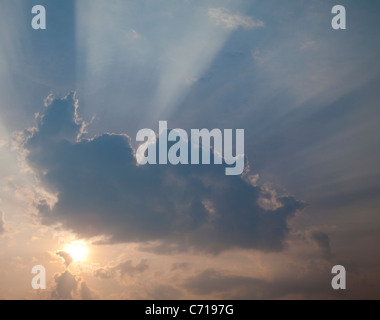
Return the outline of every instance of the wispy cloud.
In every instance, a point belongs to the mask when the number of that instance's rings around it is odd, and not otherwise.
[[[231,14],[227,9],[222,7],[223,8],[210,8],[208,12],[209,17],[218,25],[225,27],[225,28],[234,30],[241,27],[245,29],[251,29],[260,27],[264,27],[264,22],[260,20],[255,20],[253,17],[242,14]]]
[[[133,265],[133,262],[130,260],[119,263],[115,266],[111,266],[95,270],[94,275],[102,279],[108,279],[113,278],[119,275],[120,277],[124,277],[126,275],[133,277],[136,274],[140,274],[144,272],[149,268],[149,263],[148,265],[147,260],[141,260],[137,265]]]

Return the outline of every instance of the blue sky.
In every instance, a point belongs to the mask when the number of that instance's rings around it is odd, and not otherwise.
[[[45,243],[60,232],[67,232],[66,238],[87,238],[100,251],[93,237],[104,235],[115,236],[112,246],[114,266],[101,266],[113,275],[122,273],[119,265],[131,267],[134,262],[118,261],[125,250],[121,245],[139,244],[135,254],[136,265],[150,255],[152,269],[154,259],[185,260],[191,255],[200,260],[211,252],[218,255],[210,259],[212,270],[186,266],[183,261],[175,262],[183,267],[189,277],[172,288],[163,287],[136,289],[136,297],[144,297],[151,292],[167,292],[169,297],[181,291],[186,298],[202,292],[220,297],[255,297],[253,287],[268,288],[270,298],[310,296],[314,291],[305,288],[315,285],[315,297],[334,297],[334,293],[317,285],[321,277],[329,279],[328,269],[335,263],[346,263],[359,287],[350,294],[359,298],[367,292],[359,284],[363,277],[378,284],[379,253],[374,249],[379,243],[379,112],[380,50],[378,38],[380,26],[378,19],[380,7],[377,1],[341,1],[347,11],[347,30],[336,31],[331,28],[331,1],[228,1],[135,1],[67,0],[31,1],[18,0],[4,2],[0,15],[0,118],[1,176],[5,190],[24,190],[15,198],[1,197],[0,207],[6,228],[0,241],[19,248],[21,241],[34,237],[27,224],[20,231],[15,226],[24,218],[16,213],[25,211],[34,230],[52,229],[40,239]],[[203,190],[215,207],[206,206],[196,187],[201,182],[190,177],[201,173],[168,167],[141,175],[115,160],[129,155],[136,146],[135,135],[142,127],[158,130],[158,120],[168,120],[169,126],[189,130],[193,128],[245,128],[245,147],[250,166],[250,185],[240,179],[220,179],[214,168],[201,174],[209,176],[211,189]],[[290,290],[282,271],[272,267],[274,261],[284,261],[309,270],[309,280],[296,286],[297,292]],[[283,215],[277,227],[267,229],[267,222],[252,220],[247,212],[259,213],[264,198],[272,207],[282,203]],[[119,298],[130,289],[123,279],[113,286],[96,283],[96,271],[84,276],[101,298],[103,289]],[[151,221],[163,228],[144,228],[138,220],[131,230],[125,231],[130,222],[118,218],[125,212],[152,212]],[[210,236],[197,229],[205,214],[214,210],[225,218],[218,231]],[[46,5],[48,30],[36,31],[30,27],[32,4]],[[221,290],[203,290],[195,286],[206,277],[211,284],[216,279],[237,285]],[[34,244],[30,254],[19,252],[15,255],[27,264],[44,251],[54,252],[54,248]],[[174,178],[176,185],[159,193],[149,190],[147,198],[139,198],[139,193],[152,187],[159,181]],[[155,220],[157,213],[141,203],[160,199],[160,209],[172,212],[163,219]],[[85,205],[93,200],[97,204],[98,223],[90,233],[85,224],[95,208]],[[33,127],[37,131],[29,144],[20,145],[20,132]],[[82,142],[75,141],[76,125],[84,121],[87,125]],[[84,181],[80,187],[90,192],[81,194],[74,178],[82,173]],[[134,205],[124,203],[118,191],[138,200]],[[73,280],[53,263],[52,271],[66,279]],[[114,197],[117,203],[106,216],[108,199]],[[222,262],[236,256],[238,268],[229,262],[224,271]],[[176,254],[162,257],[161,253],[177,245]],[[13,259],[10,250],[4,249],[4,269],[8,268],[5,259]],[[310,271],[308,267],[314,260],[323,272]],[[96,161],[92,157],[108,151],[110,157]],[[167,195],[177,192],[180,200],[172,203]],[[122,141],[123,134],[131,136],[131,146]],[[181,213],[194,219],[185,226]],[[63,105],[65,118],[61,118],[56,105]],[[226,232],[227,224],[233,225],[237,230]],[[374,289],[366,294],[372,297],[380,293]],[[176,237],[181,229],[189,238]],[[51,222],[63,224],[59,232]],[[71,146],[63,145],[69,133]],[[21,282],[19,292],[14,296],[23,296],[23,287]],[[261,264],[269,272],[255,270]],[[100,190],[91,190],[95,180]],[[269,230],[265,237],[260,237],[260,231]],[[242,287],[241,282],[251,283],[252,287]],[[179,223],[168,227],[168,220]],[[48,209],[46,203],[58,201]],[[231,236],[223,240],[223,231]],[[76,95],[65,98],[73,90]],[[185,202],[193,205],[184,209]]]

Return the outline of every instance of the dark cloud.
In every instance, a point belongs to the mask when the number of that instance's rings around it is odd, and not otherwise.
[[[51,295],[52,299],[63,300],[71,300],[75,298],[86,300],[92,300],[97,298],[96,294],[90,289],[88,287],[85,281],[82,280],[82,278],[72,274],[67,270],[61,274],[55,274],[54,279],[56,285]]]
[[[38,118],[37,128],[28,132],[25,147],[29,153],[28,160],[40,178],[50,190],[58,195],[58,202],[51,208],[45,201],[37,204],[43,223],[48,224],[62,223],[63,226],[86,238],[103,235],[109,238],[109,242],[121,242],[160,243],[157,247],[152,248],[163,251],[177,247],[183,250],[190,248],[215,253],[232,248],[253,248],[271,251],[282,249],[284,238],[288,232],[287,220],[305,205],[289,196],[278,197],[276,209],[268,210],[259,205],[258,201],[265,190],[258,186],[253,186],[240,176],[225,176],[224,166],[161,166],[157,165],[137,166],[129,136],[117,134],[106,134],[90,139],[79,138],[84,126],[77,114],[77,102],[73,93],[64,98],[53,100]]]
[[[76,276],[71,274],[69,271],[65,271],[64,273],[55,275],[54,280],[56,284],[55,290],[52,293],[52,298],[54,299],[65,300],[69,300],[73,299],[73,294],[76,293],[79,281],[80,281]]]
[[[79,291],[81,299],[84,300],[94,300],[98,298],[98,296],[87,286],[86,282],[81,282]]]
[[[94,274],[98,277],[104,279],[108,279],[113,278],[117,276],[123,277],[127,275],[132,277],[137,274],[140,274],[146,271],[149,267],[147,261],[143,259],[140,263],[134,266],[132,261],[130,260],[121,263],[113,267],[100,268],[96,270]]]
[[[65,266],[68,267],[69,267],[69,266],[73,261],[73,259],[70,254],[64,251],[58,251],[60,252],[56,252],[56,255],[61,257],[62,258],[63,258]]]
[[[325,258],[329,260],[333,258],[334,256],[331,250],[329,234],[328,236],[326,233],[320,232],[316,232],[312,234],[312,238],[318,245],[322,251]]]
[[[5,222],[4,215],[2,211],[0,211],[0,235],[4,233],[5,233]]]

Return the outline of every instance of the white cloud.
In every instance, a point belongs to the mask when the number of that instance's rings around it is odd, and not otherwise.
[[[264,27],[264,22],[260,20],[254,20],[252,17],[241,14],[230,14],[226,8],[210,8],[208,12],[209,17],[218,25],[220,25],[228,29],[236,30],[240,27],[247,29],[251,29],[259,27]]]

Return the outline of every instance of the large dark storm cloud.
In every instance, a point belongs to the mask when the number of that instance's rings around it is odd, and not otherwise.
[[[254,186],[241,177],[224,175],[224,166],[161,166],[155,165],[137,166],[130,140],[127,135],[106,134],[90,139],[79,138],[84,127],[77,115],[77,102],[73,93],[62,99],[52,100],[39,117],[37,126],[34,131],[29,131],[25,146],[29,153],[28,161],[49,190],[58,194],[58,202],[51,209],[45,202],[37,204],[43,223],[47,224],[62,223],[64,227],[71,229],[82,237],[107,236],[111,242],[139,242],[158,241],[159,246],[190,248],[211,252],[217,252],[234,247],[270,250],[281,250],[283,240],[288,231],[287,220],[303,207],[302,203],[291,197],[281,197],[275,200],[281,205],[272,210],[266,210],[257,202],[265,191],[258,186]]]

